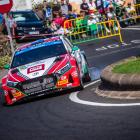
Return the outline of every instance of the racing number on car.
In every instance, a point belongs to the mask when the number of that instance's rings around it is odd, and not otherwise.
[[[5,5],[10,3],[10,0],[0,0],[0,5]]]

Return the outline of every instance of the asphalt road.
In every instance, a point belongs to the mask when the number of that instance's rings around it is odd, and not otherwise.
[[[66,93],[61,95],[47,96],[20,104],[15,106],[9,107],[5,107],[0,104],[0,140],[66,140],[140,140],[140,111],[139,100],[123,100],[107,99],[102,97],[98,97],[94,92],[96,87],[98,86],[99,82],[93,83],[96,79],[98,79],[101,71],[104,67],[112,63],[131,56],[140,56],[140,31],[136,29],[137,30],[128,30],[130,29],[123,31],[124,45],[120,45],[118,42],[118,38],[106,39],[87,43],[80,45],[80,48],[85,51],[87,56],[93,81],[91,84],[92,85],[86,84],[86,89],[78,93]]]

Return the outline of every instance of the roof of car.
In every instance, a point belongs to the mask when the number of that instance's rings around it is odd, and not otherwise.
[[[60,36],[55,36],[57,37],[45,38],[47,39],[42,39],[32,42],[28,44],[26,44],[18,48],[16,51],[17,52],[21,51],[34,46],[36,47],[41,45],[45,43],[49,43],[50,41],[50,45],[53,41],[54,42],[60,41],[62,37]]]

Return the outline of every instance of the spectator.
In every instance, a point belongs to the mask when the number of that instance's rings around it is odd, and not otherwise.
[[[134,16],[136,16],[136,12],[134,7],[133,7],[131,3],[128,3],[127,7],[126,8],[127,14],[128,12],[128,17],[130,18],[129,23],[129,24],[133,24],[136,23],[136,20]]]
[[[101,16],[97,10],[95,8],[94,10],[94,14],[92,14],[93,17],[96,21],[96,23],[100,22],[100,16]]]
[[[44,20],[44,16],[43,12],[41,8],[38,8],[38,5],[35,9],[35,12],[40,19],[43,20]]]
[[[95,2],[97,10],[101,13],[99,14],[105,14],[104,8],[104,4],[103,0],[96,0]]]
[[[135,12],[135,8],[133,7],[131,3],[128,3],[127,8],[126,6],[126,10],[129,16],[133,16],[134,12]]]
[[[87,2],[85,1],[87,0],[82,0],[82,5],[81,3],[80,7],[81,12],[83,12],[86,14],[84,15],[88,15],[89,11],[89,7]]]
[[[0,14],[0,25],[2,25],[4,20],[3,21],[3,16],[4,15]]]
[[[77,15],[76,16],[76,18],[78,14],[77,13],[77,9],[75,7],[73,10],[73,14]]]
[[[127,12],[125,6],[124,8],[122,3],[118,3],[120,4],[116,7],[116,15],[118,20],[122,20],[126,18],[127,18]]]
[[[8,16],[8,23],[10,28],[11,34],[11,35],[15,36],[15,34],[16,22],[10,13]]]
[[[88,22],[89,34],[92,35],[98,34],[97,33],[97,27],[96,22],[97,24],[96,17],[94,14],[91,14],[89,17]]]
[[[60,15],[61,10],[60,3],[59,5],[58,1],[55,0],[53,4],[52,10],[53,16],[54,19],[59,12]]]
[[[72,6],[69,2],[69,0],[66,0],[66,3],[68,7],[68,11],[72,11]]]
[[[51,32],[56,32],[57,30],[57,26],[54,20],[52,20],[50,27]]]
[[[116,20],[116,15],[114,11],[114,7],[110,6],[108,10],[107,15],[108,20]],[[116,24],[115,22],[114,24],[111,22],[108,23],[109,28],[111,28],[111,27],[115,29],[117,32],[118,28]],[[108,31],[108,30],[107,29],[107,31]]]
[[[90,14],[94,13],[94,9],[96,9],[96,6],[94,1],[93,0],[89,0],[88,7],[89,5],[89,14]]]
[[[73,19],[77,18],[77,15],[71,11],[70,12],[69,10],[68,15],[66,15],[66,19],[70,19],[68,20]]]
[[[59,35],[63,35],[68,33],[69,32],[66,28],[64,31],[64,29],[61,25],[55,33],[54,31],[54,34]]]
[[[45,19],[48,20],[52,19],[52,9],[49,5],[46,0],[44,0],[43,5],[43,11]]]
[[[97,23],[96,16],[97,15],[91,14],[89,17],[88,21],[88,25],[96,24]]]
[[[64,0],[61,0],[61,10],[62,14],[63,14],[67,15],[68,13],[68,6],[69,5],[65,4]]]
[[[110,4],[111,6],[112,0],[104,0],[103,3],[104,9],[106,12],[109,6]]]
[[[114,8],[111,6],[108,8],[107,15],[108,20],[112,20],[116,19],[116,15],[114,11]]]
[[[55,24],[59,26],[62,26],[64,21],[64,17],[63,19],[62,16],[61,17],[59,13],[57,13],[55,18],[54,19]]]

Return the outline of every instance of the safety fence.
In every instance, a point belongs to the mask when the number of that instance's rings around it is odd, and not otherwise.
[[[100,39],[107,38],[115,36],[118,36],[120,40],[120,42],[123,42],[121,33],[119,23],[117,20],[112,20],[101,22],[94,24],[88,25],[88,20],[83,18],[79,18],[75,19],[69,20],[64,23],[64,27],[65,33],[66,33],[68,38],[75,44],[83,43],[89,41]]]
[[[134,7],[135,8],[131,8],[127,11],[129,11],[127,14],[127,15],[121,17],[117,17],[121,26],[124,27],[126,27],[122,25],[127,25],[125,26],[136,24],[138,22],[140,22],[140,4],[135,4]]]

